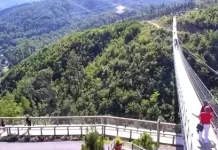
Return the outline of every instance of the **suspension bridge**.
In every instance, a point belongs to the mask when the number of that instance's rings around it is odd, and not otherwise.
[[[1,136],[5,136],[13,134],[24,135],[24,134],[33,136],[42,135],[85,135],[87,129],[93,129],[105,136],[111,136],[113,137],[118,136],[130,140],[139,138],[142,133],[146,132],[150,134],[154,141],[164,144],[175,145],[183,145],[185,150],[214,150],[218,149],[218,104],[216,99],[210,92],[191,67],[184,56],[178,40],[177,29],[176,16],[173,19],[173,51],[177,90],[179,103],[179,112],[181,121],[181,125],[156,121],[136,120],[138,119],[123,118],[108,116],[83,116],[39,117],[33,117],[31,118],[33,125],[30,127],[25,126],[25,117],[0,117],[0,119],[4,119],[7,125],[1,135]],[[209,131],[209,137],[210,143],[204,144],[199,141],[198,134],[196,130],[196,126],[199,122],[199,119],[193,116],[193,114],[199,114],[204,100],[207,100],[214,110],[214,116],[211,127]]]

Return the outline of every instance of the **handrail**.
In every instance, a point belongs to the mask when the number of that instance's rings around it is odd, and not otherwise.
[[[0,127],[0,129],[40,129],[38,128],[43,129],[60,128],[68,128],[85,127],[100,127],[102,128],[107,127],[104,130],[107,128],[113,128],[123,131],[124,129],[125,128],[115,126],[105,125],[72,125],[66,126],[67,125],[63,126],[14,126],[4,127]],[[125,129],[125,131],[130,131],[130,134],[134,133],[133,132],[137,133],[141,133],[146,132],[146,130],[140,129]],[[183,136],[180,134],[166,133],[162,132],[162,133],[160,132],[159,134],[164,136],[181,137]],[[153,131],[148,132],[147,130],[147,132],[153,135],[157,134],[157,132]]]
[[[188,111],[185,108],[185,102],[183,98],[183,92],[181,86],[180,81],[183,82],[179,79],[179,75],[177,70],[180,69],[177,66],[177,59],[175,58],[177,50],[178,51],[180,51],[180,46],[178,42],[176,46],[174,42],[175,39],[178,41],[178,35],[174,35],[176,30],[176,19],[174,16],[173,25],[173,33],[174,31],[173,38],[173,46],[174,62],[174,66],[176,82],[178,97],[179,101],[179,105],[180,117],[183,130],[183,132],[185,140],[184,146],[186,146],[186,148],[184,149],[191,150],[192,150],[193,146],[193,140],[192,142],[193,136],[193,134],[190,129],[188,125],[188,121],[189,122],[186,112]]]
[[[208,101],[208,102],[212,107],[214,111],[214,114],[212,124],[217,137],[218,137],[218,105],[217,107],[218,103],[217,100],[207,88],[195,72],[192,68],[183,54],[182,51],[180,52],[183,60],[183,62],[189,78],[194,88],[199,99],[202,105],[204,100]]]
[[[41,124],[48,125],[46,124],[55,125],[53,124],[58,125],[70,124],[68,125],[75,124],[109,124],[118,126],[131,127],[146,129],[153,130],[157,130],[157,128],[158,122],[145,120],[134,119],[128,118],[124,118],[108,116],[54,116],[50,117],[30,117],[31,120],[33,125],[37,125]],[[181,126],[178,124],[161,122],[160,125],[163,132],[168,132],[181,133]],[[14,125],[25,124],[25,117],[0,117],[0,119],[4,119],[7,126],[8,125]]]
[[[180,85],[178,77],[179,76],[177,70],[178,69],[180,68],[175,68],[176,76],[176,80],[177,88],[179,96],[178,95],[179,99],[179,104],[181,115],[181,120],[183,124],[183,128],[185,136],[186,148],[188,150],[192,150],[193,146],[193,142],[192,140],[193,134],[190,129],[188,125],[189,122],[186,112],[187,111],[184,106],[185,101],[183,99],[182,91]],[[178,47],[177,51],[181,51],[180,48],[180,46],[178,42]],[[176,64],[176,60],[174,59],[175,64]],[[180,55],[182,58],[181,54],[180,52]]]
[[[150,123],[155,123],[153,124],[157,123],[156,121],[144,120],[137,119],[127,118],[120,117],[106,116],[51,116],[47,117],[28,117],[31,119],[67,119],[82,118],[86,118],[84,119],[93,118],[104,118],[117,119],[131,121],[145,122]],[[26,119],[26,117],[0,117],[0,119]],[[177,125],[174,123],[170,123],[162,122],[163,124],[170,125]]]
[[[0,129],[4,129],[4,131],[7,131],[7,135],[15,134],[22,135],[23,132],[28,135],[37,136],[43,136],[41,135],[47,136],[51,135],[51,134],[55,136],[56,135],[63,136],[68,135],[80,135],[82,136],[86,134],[85,130],[88,128],[95,128],[93,129],[99,132],[99,134],[100,134],[104,136],[115,136],[113,137],[119,136],[123,138],[130,139],[130,140],[134,139],[133,136],[133,134],[139,134],[137,135],[147,131],[140,129],[126,129],[124,130],[124,128],[116,126],[104,125],[70,125],[68,126],[18,126],[20,127],[13,126],[1,128]],[[175,145],[175,137],[183,137],[180,135],[176,135],[168,133],[160,133],[161,136],[164,137],[166,136],[172,138],[172,142],[170,143],[164,141],[162,143]],[[153,135],[158,135],[157,132],[147,132]],[[111,131],[112,130],[117,132],[115,133],[113,134],[115,135],[111,135],[109,131]],[[128,134],[122,134],[124,131]],[[56,133],[59,131],[62,131],[58,134]],[[67,132],[63,132],[64,129]],[[32,134],[29,132],[32,131]],[[125,135],[129,135],[129,137],[127,136]],[[116,130],[112,129],[115,128]],[[121,134],[119,134],[120,131]],[[74,132],[69,132],[72,131]]]

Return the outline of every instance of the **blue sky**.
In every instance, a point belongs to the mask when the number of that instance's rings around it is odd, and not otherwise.
[[[2,9],[16,5],[26,3],[36,1],[40,1],[38,0],[0,0],[0,9]]]

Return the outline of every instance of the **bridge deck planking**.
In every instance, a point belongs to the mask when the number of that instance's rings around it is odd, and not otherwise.
[[[41,135],[41,133],[40,128],[43,127],[42,131],[42,135],[48,135],[46,136],[53,135],[54,135],[54,127],[58,127],[56,129],[56,135],[68,135],[67,130],[68,127],[69,129],[69,135],[81,135],[81,128],[76,125],[73,127],[68,125],[56,126],[52,125],[44,126],[41,125],[32,127],[30,131],[29,130],[30,135]],[[138,129],[134,128],[130,128],[122,126],[118,126],[119,130],[118,131],[118,136],[128,139],[130,138],[130,132],[132,129],[132,139],[136,139],[140,137],[140,135],[144,132],[146,132],[150,134],[154,141],[157,141],[157,135],[155,130]],[[160,141],[160,143],[172,145],[183,145],[183,137],[180,136],[182,135],[176,135],[175,133],[167,132],[161,132]],[[110,125],[106,127],[105,131],[105,135],[108,136],[117,136],[117,129],[116,131],[117,126],[111,125]],[[11,133],[14,134],[18,134],[17,128],[20,128],[19,133],[20,135],[25,134],[27,134],[27,127],[23,126],[10,126],[11,128]],[[96,129],[101,135],[102,133],[102,129],[101,125],[100,125],[96,127]],[[84,135],[86,132],[87,127],[86,125],[82,125],[84,126],[82,132]],[[5,136],[8,134],[5,132],[1,134],[3,135],[1,136]],[[89,129],[91,129],[91,126],[89,125],[90,126]]]
[[[196,126],[199,122],[199,119],[195,117],[192,115],[193,113],[197,115],[200,113],[201,105],[201,104],[192,85],[186,72],[185,67],[183,64],[182,58],[181,51],[180,47],[178,47],[174,46],[174,51],[175,67],[178,74],[178,81],[180,85],[184,102],[183,104],[185,109],[184,110],[187,117],[187,119],[183,118],[185,122],[183,123],[188,123],[189,130],[189,134],[188,141],[193,144],[193,148],[186,148],[196,150],[200,149],[204,150],[211,149],[209,150],[218,149],[218,141],[214,132],[212,128],[210,128],[209,134],[209,138],[211,142],[207,144],[201,144],[198,140],[198,135],[196,131]],[[173,36],[173,40],[178,39],[177,36],[176,21],[174,18],[174,26],[173,24],[175,35]],[[186,127],[186,132],[188,132],[187,128]]]

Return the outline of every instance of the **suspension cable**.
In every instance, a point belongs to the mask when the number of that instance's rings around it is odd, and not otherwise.
[[[204,66],[212,72],[216,74],[217,76],[218,74],[218,72],[216,71],[211,67],[204,62],[193,53],[185,47],[183,43],[182,43],[180,39],[179,42],[180,43],[183,45],[184,49],[184,51],[185,49],[187,53],[188,52],[191,56],[193,58],[198,62]]]

